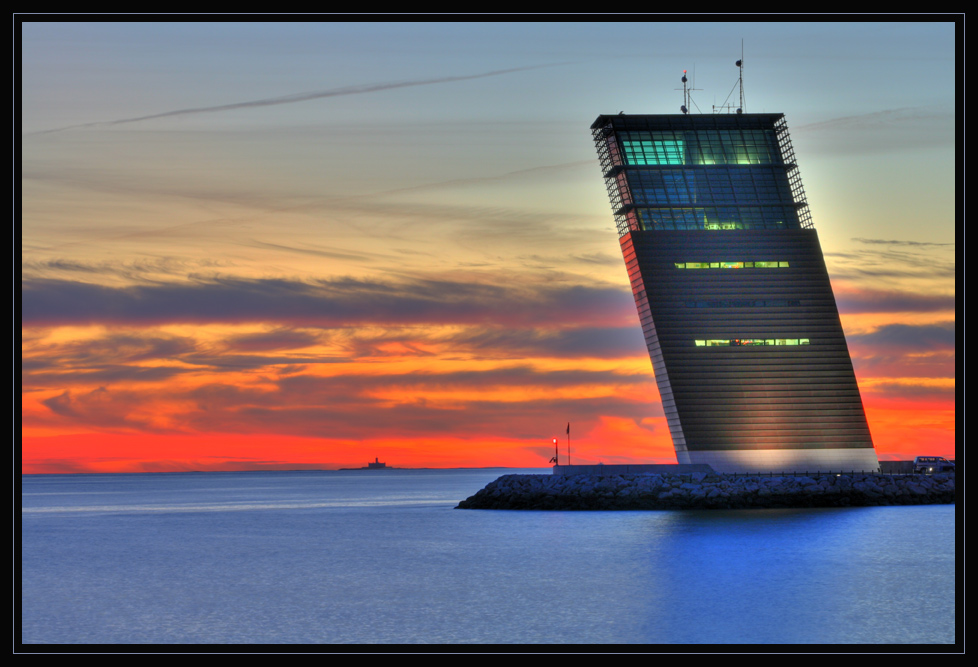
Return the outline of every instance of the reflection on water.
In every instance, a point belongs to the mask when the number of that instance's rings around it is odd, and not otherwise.
[[[954,506],[666,512],[522,512],[453,510],[455,504],[508,470],[456,470],[31,476],[23,477],[23,641],[41,643],[421,643],[949,643],[954,641]]]

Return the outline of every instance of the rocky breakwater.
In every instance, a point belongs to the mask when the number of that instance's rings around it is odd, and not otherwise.
[[[931,475],[821,474],[789,476],[753,476],[692,473],[686,474],[586,475],[504,475],[459,504],[456,509],[602,510],[647,510],[835,507],[845,506],[946,504],[955,502],[955,473]]]

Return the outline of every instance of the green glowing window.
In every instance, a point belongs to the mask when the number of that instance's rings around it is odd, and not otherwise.
[[[684,150],[685,143],[682,132],[662,131],[664,132],[621,132],[622,148],[627,164],[634,165],[681,165],[685,163]]]
[[[702,130],[686,135],[690,142],[690,160],[695,163],[704,164],[726,164],[751,165],[772,163],[777,161],[776,139],[772,130]]]
[[[718,268],[725,269],[756,268],[789,268],[789,263],[786,261],[722,261],[720,262],[678,262],[674,264],[677,269],[701,269],[710,268],[714,269]]]
[[[628,164],[637,165],[684,165],[683,152],[683,140],[649,141],[625,141],[623,144],[624,153]]]
[[[694,345],[698,347],[727,346],[797,346],[810,344],[810,338],[790,339],[770,339],[748,338],[741,338],[739,339],[694,339]]]

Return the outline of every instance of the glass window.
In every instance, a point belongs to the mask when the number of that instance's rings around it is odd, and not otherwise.
[[[694,339],[694,345],[698,347],[708,346],[797,346],[810,344],[810,339],[806,338],[796,339],[771,339],[749,338],[742,338],[738,339]]]
[[[681,165],[685,163],[684,152],[685,141],[681,132],[665,132],[621,132],[622,147],[626,163],[632,165]]]
[[[679,269],[703,269],[707,268],[716,269],[766,268],[788,268],[790,264],[786,261],[722,261],[718,262],[681,262],[675,263],[675,267]]]

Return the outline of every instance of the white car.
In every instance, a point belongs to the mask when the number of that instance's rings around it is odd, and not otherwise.
[[[944,457],[932,456],[919,456],[914,459],[913,470],[914,474],[930,474],[942,472],[955,472],[955,464]]]

